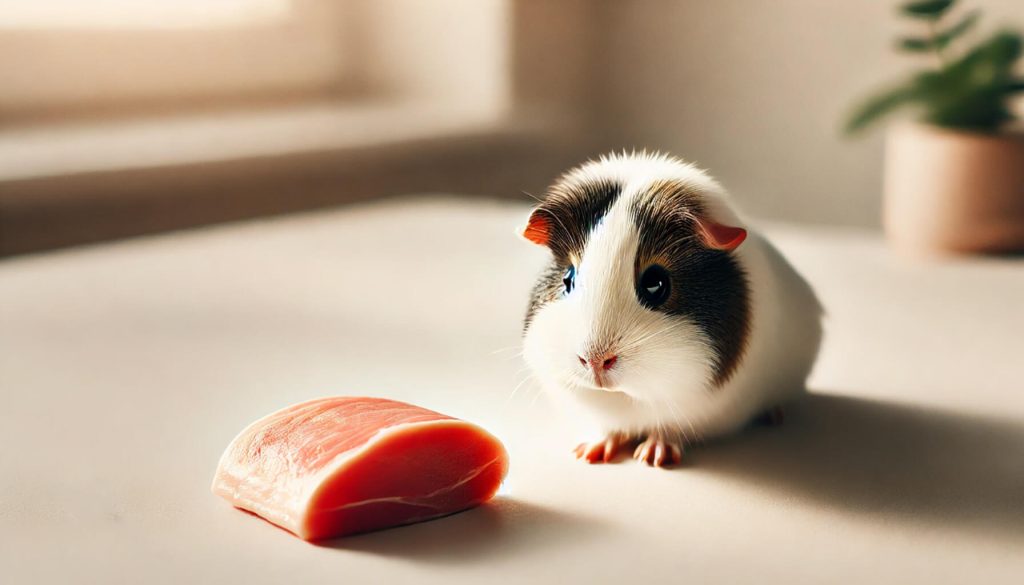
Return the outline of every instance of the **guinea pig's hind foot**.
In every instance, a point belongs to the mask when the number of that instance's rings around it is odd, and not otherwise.
[[[597,441],[580,443],[574,450],[577,459],[581,459],[591,463],[605,463],[612,462],[618,454],[623,445],[625,445],[630,441],[626,435],[619,433],[611,433],[603,439]]]
[[[648,464],[653,467],[669,467],[680,464],[682,460],[683,446],[681,440],[652,435],[638,445],[633,454],[634,459]]]

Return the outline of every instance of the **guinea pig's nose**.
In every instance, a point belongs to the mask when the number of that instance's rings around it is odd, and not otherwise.
[[[596,352],[588,354],[586,357],[578,355],[579,362],[585,367],[588,367],[596,372],[609,370],[617,363],[617,356],[610,352]]]

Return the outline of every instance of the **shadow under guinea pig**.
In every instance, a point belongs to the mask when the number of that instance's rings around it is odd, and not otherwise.
[[[935,526],[1024,541],[1024,424],[851,397],[814,394],[787,409],[785,423],[775,428],[756,427],[740,436],[697,451],[694,468],[714,474],[722,474],[778,491],[780,496],[804,498],[857,514],[912,518]]]

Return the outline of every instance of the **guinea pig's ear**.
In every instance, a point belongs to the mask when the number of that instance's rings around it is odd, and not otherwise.
[[[540,208],[535,208],[531,213],[526,225],[522,227],[519,231],[522,237],[538,245],[547,246],[550,240],[552,223],[550,214],[546,211]]]
[[[746,238],[747,232],[744,228],[725,225],[708,219],[703,219],[698,221],[699,231],[706,246],[712,249],[727,251],[734,251]]]

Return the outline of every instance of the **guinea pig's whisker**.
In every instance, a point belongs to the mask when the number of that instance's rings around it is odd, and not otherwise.
[[[518,350],[517,353],[522,354],[522,349],[521,345],[512,345],[514,346],[509,346],[501,348],[496,349],[490,352],[489,351],[489,355],[494,355],[499,354],[505,352]]]
[[[636,349],[657,339],[663,337],[670,338],[670,334],[674,331],[673,327],[670,325],[660,329],[648,332],[639,337],[631,338],[628,343],[620,345],[620,352],[624,353]]]
[[[512,401],[515,397],[517,393],[532,377],[528,375],[516,385],[508,397],[505,402],[506,405]]]
[[[666,390],[660,388],[656,391],[660,398],[660,404],[657,406],[663,406],[668,409],[670,415],[673,420],[677,421],[684,417],[679,411]],[[660,420],[660,409],[657,415]]]
[[[704,437],[695,427],[692,420],[688,415],[683,418],[693,433],[693,444],[704,444]],[[700,413],[697,417],[701,427],[703,427],[709,418],[706,413]]]
[[[692,439],[687,436],[684,429],[679,429],[682,431],[684,439],[689,445],[691,441],[697,442],[698,438],[698,434],[696,429],[690,417],[686,415],[682,415],[682,419],[688,427],[692,436]]]

